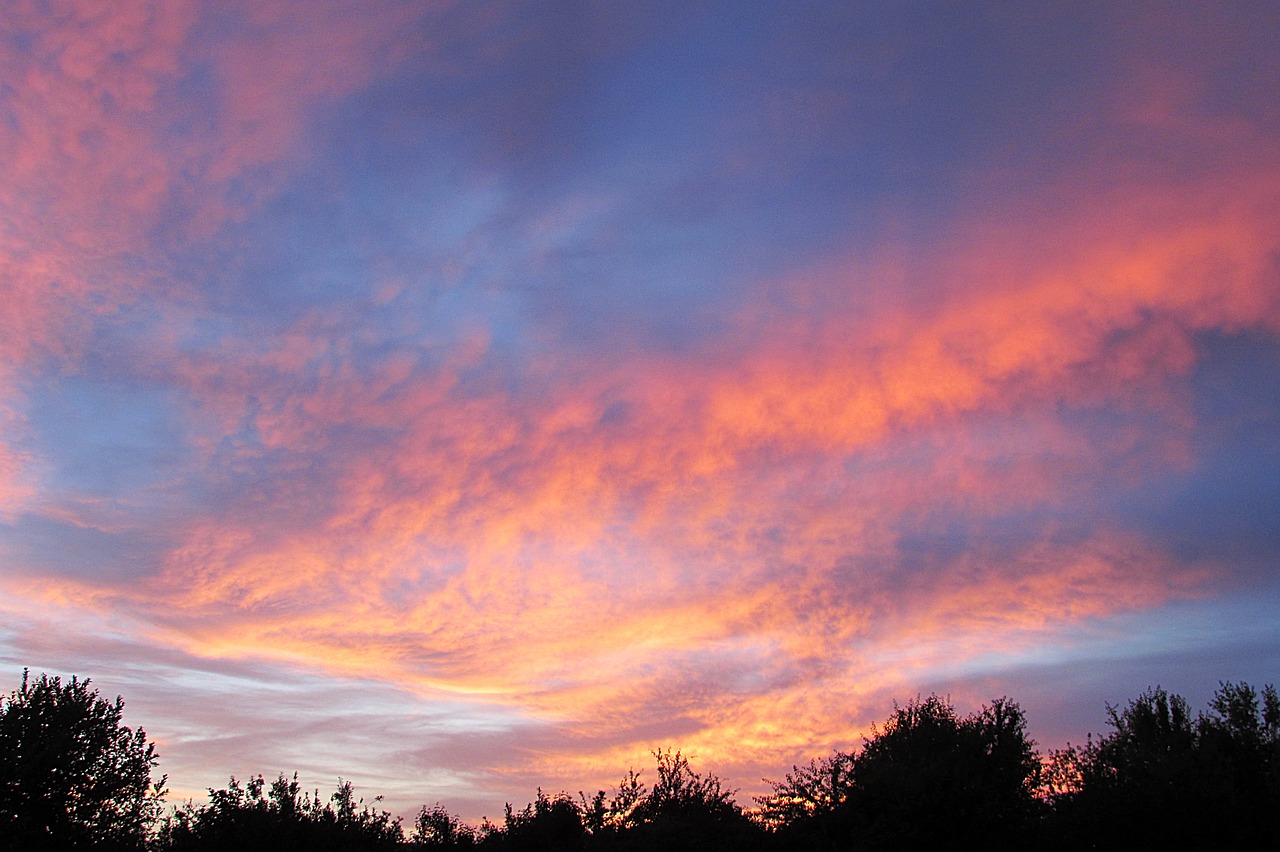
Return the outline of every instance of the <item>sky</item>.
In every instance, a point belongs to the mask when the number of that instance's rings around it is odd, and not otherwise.
[[[409,2],[405,0],[1,0],[0,70],[0,692],[18,687],[22,668],[90,678],[154,739],[175,802],[252,773],[291,773],[327,791],[342,777],[405,816],[437,800],[471,819],[532,800],[535,790],[605,789],[660,747],[679,748],[749,800],[797,763],[851,748],[899,702],[937,691],[966,713],[1004,694],[1020,702],[1043,749],[1105,730],[1105,710],[1159,684],[1203,707],[1220,681],[1276,682],[1280,666],[1280,28],[1280,4],[1246,3]]]

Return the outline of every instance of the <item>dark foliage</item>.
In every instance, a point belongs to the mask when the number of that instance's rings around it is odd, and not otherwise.
[[[449,811],[445,806],[437,802],[431,807],[423,806],[416,817],[413,830],[409,840],[416,849],[473,849],[488,832],[478,832]]]
[[[761,848],[767,837],[764,827],[753,821],[733,802],[733,791],[725,788],[715,775],[696,773],[680,751],[660,750],[654,752],[657,779],[651,789],[641,779],[641,774],[630,770],[610,795],[601,790],[588,800],[584,793],[575,798],[563,793],[549,797],[539,789],[535,801],[518,811],[508,806],[504,826],[489,828],[478,842],[480,848],[526,852],[558,852],[562,850],[747,850]]]
[[[940,845],[995,849],[1023,847],[1029,840],[1039,804],[1035,797],[1039,766],[1033,743],[1026,736],[1024,715],[1016,703],[1000,698],[974,715],[960,719],[948,701],[933,695],[896,708],[881,729],[875,729],[858,755],[840,754],[795,770],[760,802],[762,816],[782,838],[799,847],[833,849],[923,848]]]
[[[496,845],[503,849],[537,852],[576,852],[585,848],[587,833],[578,804],[565,793],[549,797],[539,789],[535,800],[520,811],[514,811],[509,804],[506,809],[505,830],[492,833],[488,845]]]
[[[224,790],[210,790],[210,804],[201,807],[190,803],[174,811],[161,828],[156,841],[157,848],[179,852],[212,850],[259,850],[277,852],[310,850],[338,852],[397,848],[404,839],[399,820],[355,798],[352,783],[342,781],[326,803],[317,792],[309,795],[300,790],[296,775],[291,779],[281,775],[267,787],[261,775],[242,784],[232,777]]]
[[[660,750],[654,752],[657,778],[652,788],[646,792],[636,773],[629,773],[620,786],[616,800],[627,808],[615,814],[613,834],[600,833],[598,848],[692,850],[724,850],[753,848],[762,831],[759,825],[749,820],[733,798],[736,791],[724,788],[719,778],[712,774],[699,774],[693,770],[689,761],[680,751]]]
[[[1079,748],[1070,747],[1053,755],[1059,777],[1047,834],[1061,848],[1276,848],[1280,843],[1280,698],[1270,685],[1260,695],[1249,685],[1223,683],[1211,703],[1210,712],[1193,718],[1184,699],[1158,688],[1146,692],[1122,710],[1108,706],[1110,733]]]
[[[743,811],[716,775],[697,773],[681,751],[656,750],[652,788],[632,769],[610,793],[549,795],[541,791],[521,810],[508,805],[503,823],[469,826],[439,803],[420,809],[407,839],[398,819],[357,797],[351,784],[342,780],[329,798],[301,791],[296,775],[266,783],[261,775],[210,792],[207,805],[184,804],[159,821],[164,779],[150,783],[156,756],[144,733],[121,725],[123,701],[106,702],[84,681],[24,675],[21,688],[0,700],[0,850],[94,849],[168,852],[427,849],[463,849],[499,852],[640,852],[644,850],[866,850],[932,848],[1023,849],[1280,848],[1280,699],[1275,688],[1223,683],[1205,713],[1193,716],[1184,699],[1156,687],[1120,709],[1107,706],[1109,733],[1041,757],[1026,733],[1026,718],[1017,704],[1002,697],[965,718],[936,694],[898,707],[852,754],[838,752],[790,772],[752,814]]]
[[[806,767],[794,767],[784,780],[773,784],[774,794],[758,799],[758,817],[768,828],[775,829],[796,825],[809,821],[827,821],[833,813],[845,803],[852,785],[854,757],[845,753],[838,752],[820,760],[812,760]]]
[[[1024,715],[1016,704],[1000,698],[974,716],[958,719],[950,705],[935,696],[898,708],[882,730],[873,736],[855,762],[849,806],[850,821],[860,849],[919,847],[947,843],[972,848],[1020,848],[1026,844],[1025,832],[1033,814],[1038,765],[1032,743],[1026,736]]]
[[[134,731],[122,724],[123,702],[118,696],[114,703],[102,699],[87,679],[65,682],[43,674],[33,682],[24,670],[21,688],[0,699],[0,849],[33,850],[85,847],[125,850],[142,848],[149,827],[160,814],[164,778],[153,785],[150,776],[158,758],[141,727]]]

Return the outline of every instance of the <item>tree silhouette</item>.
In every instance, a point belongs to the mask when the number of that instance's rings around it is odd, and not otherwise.
[[[794,771],[774,787],[773,794],[760,800],[762,816],[774,826],[779,836],[800,847],[836,849],[924,848],[933,845],[976,845],[986,848],[1014,848],[1025,844],[1036,810],[1038,762],[1033,743],[1026,737],[1026,718],[1017,704],[1001,697],[974,715],[961,719],[947,700],[932,695],[895,708],[882,727],[874,727],[859,755],[839,754]]]
[[[1222,683],[1208,712],[1193,718],[1185,700],[1158,687],[1145,692],[1122,710],[1107,706],[1110,733],[1079,748],[1070,746],[1055,756],[1073,782],[1057,800],[1051,834],[1065,847],[1122,848],[1168,846],[1179,848],[1242,848],[1251,844],[1274,845],[1280,836],[1280,704],[1273,686],[1265,687],[1261,697],[1250,685]]]
[[[480,839],[475,830],[449,811],[445,806],[438,802],[431,807],[423,806],[416,817],[410,841],[415,847],[425,849],[452,849],[473,848]]]
[[[773,782],[773,793],[756,799],[759,806],[757,818],[765,827],[784,836],[797,847],[814,848],[840,848],[844,843],[846,831],[839,826],[840,816],[852,788],[854,756],[836,751],[829,757],[812,761],[805,767],[794,766],[782,782]]]
[[[1265,686],[1260,696],[1250,685],[1243,683],[1222,683],[1210,705],[1210,712],[1200,717],[1197,726],[1201,773],[1215,780],[1216,810],[1230,822],[1228,828],[1217,837],[1241,846],[1275,844],[1280,841],[1280,696],[1273,685]]]
[[[21,688],[0,699],[0,847],[12,850],[57,849],[89,845],[106,849],[140,849],[146,841],[148,829],[159,816],[165,779],[152,784],[150,776],[158,758],[141,727],[134,731],[122,724],[124,702],[118,696],[113,704],[101,698],[88,679],[81,681],[74,677],[67,683],[43,673],[33,681],[24,669]]]
[[[630,772],[619,788],[615,803],[620,809],[612,820],[617,827],[612,836],[619,848],[684,850],[689,849],[750,849],[759,839],[760,827],[749,819],[734,801],[734,790],[725,788],[717,775],[696,773],[682,751],[660,750],[652,751],[656,764],[657,778],[652,788],[646,791],[635,772]]]
[[[587,834],[579,807],[569,795],[564,793],[548,796],[539,788],[535,800],[520,811],[516,811],[508,804],[506,811],[502,848],[524,852],[572,852],[585,848]]]
[[[201,807],[189,802],[172,813],[163,826],[156,841],[157,848],[188,852],[229,849],[280,852],[287,850],[310,850],[339,852],[396,848],[404,841],[400,821],[355,797],[353,784],[342,780],[327,802],[316,791],[310,795],[301,790],[295,774],[291,779],[281,775],[267,787],[261,774],[242,784],[232,776],[226,789],[210,791],[210,804]]]
[[[855,754],[838,752],[788,773],[749,816],[715,774],[699,774],[680,750],[654,750],[656,777],[650,787],[631,769],[611,793],[538,795],[521,810],[507,805],[504,823],[469,827],[440,804],[420,809],[407,842],[399,819],[357,797],[352,783],[341,780],[328,798],[301,790],[296,775],[268,782],[260,775],[210,791],[208,804],[174,808],[155,833],[165,782],[151,783],[156,756],[144,733],[122,725],[123,701],[106,702],[84,681],[24,675],[20,689],[0,698],[0,851],[82,848],[200,852],[207,850],[350,852],[402,848],[487,850],[491,852],[619,852],[702,850],[868,850],[940,847],[998,849],[1274,848],[1280,840],[1280,696],[1274,688],[1222,682],[1206,712],[1193,716],[1184,698],[1155,687],[1121,708],[1107,706],[1108,733],[1052,753],[1043,763],[1026,733],[1026,719],[1018,704],[1001,697],[965,718],[937,694],[897,706]]]
[[[504,827],[487,833],[478,846],[514,852],[558,852],[562,850],[747,850],[756,848],[765,833],[733,802],[733,793],[714,775],[696,773],[681,751],[654,750],[657,779],[650,789],[635,770],[628,771],[611,796],[601,790],[589,799],[582,793],[576,800],[565,793],[549,796],[539,789],[535,801],[518,811],[508,805]]]
[[[1008,848],[1022,845],[1022,834],[1034,804],[1033,794],[1038,766],[1032,743],[1025,734],[1025,717],[1017,704],[1001,698],[974,715],[960,720],[949,702],[933,695],[897,708],[881,730],[873,734],[854,764],[853,785],[849,803],[859,839],[866,848],[911,847],[941,843],[978,844],[986,848]]]

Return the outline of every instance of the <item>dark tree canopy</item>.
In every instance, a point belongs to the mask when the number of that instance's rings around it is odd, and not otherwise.
[[[644,848],[717,850],[747,848],[758,830],[734,801],[735,790],[725,788],[717,775],[694,772],[689,760],[678,750],[653,751],[656,762],[656,779],[652,788],[638,798],[622,823],[624,828],[629,828],[631,837]],[[624,787],[639,779],[632,775],[624,781]]]
[[[549,796],[539,789],[535,800],[520,811],[515,811],[509,804],[506,810],[505,829],[499,836],[503,847],[514,850],[528,850],[532,852],[574,852],[585,848],[587,836],[580,806],[566,793]]]
[[[641,780],[642,772],[628,771],[611,795],[601,790],[589,799],[582,792],[575,798],[563,793],[548,795],[539,789],[535,801],[518,811],[508,804],[504,826],[483,826],[476,834],[456,840],[452,848],[463,848],[473,843],[481,848],[522,852],[571,852],[575,850],[745,850],[761,848],[766,839],[765,828],[751,820],[733,800],[733,793],[715,775],[696,772],[681,751],[654,750],[656,777],[652,788]],[[432,812],[431,821],[444,826],[451,817]]]
[[[779,828],[814,819],[826,819],[845,802],[852,784],[854,756],[837,751],[829,757],[812,760],[805,767],[793,767],[792,772],[787,774],[784,781],[773,783],[774,793],[758,799],[760,819],[771,828]]]
[[[412,849],[472,849],[493,852],[582,852],[846,850],[941,848],[1023,849],[1280,848],[1280,697],[1273,686],[1222,683],[1207,711],[1194,716],[1184,699],[1156,687],[1121,708],[1107,706],[1108,733],[1042,757],[1026,734],[1026,718],[1017,704],[1003,697],[962,718],[947,699],[933,695],[897,706],[854,753],[840,753],[796,767],[747,813],[715,774],[696,772],[681,750],[656,750],[651,787],[642,773],[631,769],[612,792],[538,794],[522,809],[507,805],[504,822],[469,826],[440,803],[420,809],[407,838],[398,818],[356,797],[352,783],[341,781],[329,797],[302,791],[296,775],[267,782],[260,774],[210,791],[207,805],[188,802],[160,820],[164,779],[153,785],[154,746],[122,724],[123,700],[105,701],[84,681],[24,675],[21,688],[0,699],[0,852],[73,849],[265,852]]]
[[[57,849],[82,846],[124,850],[142,848],[149,828],[160,813],[164,779],[152,784],[150,775],[158,759],[142,728],[134,731],[122,724],[123,700],[103,700],[87,679],[66,681],[43,674],[34,680],[24,671],[21,688],[0,699],[0,847],[12,850]]]
[[[421,849],[453,849],[474,847],[485,835],[475,830],[449,811],[443,804],[437,802],[431,807],[423,806],[416,817],[413,829],[409,839],[411,844]]]
[[[885,848],[940,843],[978,844],[986,848],[1015,848],[1025,844],[1024,830],[1032,813],[1039,766],[1032,741],[1026,737],[1026,718],[1019,705],[1000,697],[974,715],[959,719],[949,703],[935,695],[897,708],[881,730],[872,735],[854,764],[851,802],[856,832],[865,839],[867,848]]]
[[[1018,705],[1001,697],[976,714],[961,719],[947,700],[934,695],[897,707],[881,728],[874,728],[859,754],[837,754],[794,771],[774,787],[774,793],[760,800],[762,817],[799,847],[837,849],[925,848],[932,845],[976,844],[984,848],[1013,848],[1024,844],[1035,811],[1038,764],[1033,742],[1027,738],[1025,717]]]
[[[318,793],[303,793],[297,779],[280,775],[268,786],[260,775],[242,784],[232,777],[224,790],[210,790],[210,803],[204,807],[189,803],[173,813],[162,827],[155,846],[162,849],[196,852],[226,850],[281,852],[288,850],[315,850],[319,852],[354,852],[395,848],[404,840],[399,820],[355,797],[352,783],[341,781],[327,802]]]
[[[1109,733],[1080,747],[1070,747],[1055,754],[1053,759],[1064,782],[1055,799],[1049,834],[1064,848],[1087,846],[1095,848],[1274,848],[1280,841],[1280,697],[1271,685],[1260,693],[1247,684],[1222,683],[1206,714],[1192,715],[1185,700],[1158,687],[1142,694],[1123,709],[1108,706]]]

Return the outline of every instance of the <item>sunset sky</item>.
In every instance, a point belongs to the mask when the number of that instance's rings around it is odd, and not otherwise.
[[[407,2],[403,0],[0,0],[0,692],[17,688],[22,669],[88,676],[155,740],[176,801],[246,774],[287,772],[329,791],[341,776],[406,816],[436,799],[472,819],[546,791],[606,788],[658,746],[680,748],[750,800],[796,763],[855,746],[893,703],[937,690],[965,713],[1002,694],[1020,701],[1043,748],[1103,730],[1105,709],[1159,683],[1203,707],[1220,680],[1280,682],[1280,3]]]

